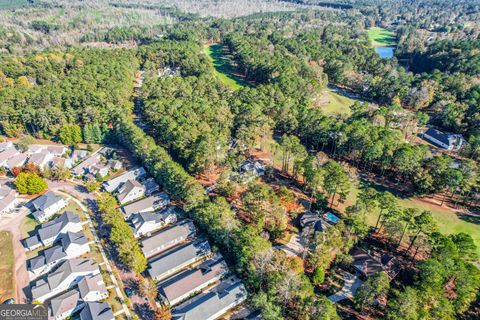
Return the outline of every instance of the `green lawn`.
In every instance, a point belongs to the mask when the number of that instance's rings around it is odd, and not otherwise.
[[[325,114],[344,114],[348,115],[352,112],[349,107],[354,104],[355,100],[332,91],[326,91],[317,97],[317,103],[316,103]]]
[[[207,55],[212,63],[214,67],[216,76],[220,79],[221,82],[229,86],[233,89],[236,90],[246,85],[245,81],[237,75],[235,73],[235,69],[232,65],[227,53],[225,52],[226,50],[222,44],[206,45],[204,47],[204,51]]]
[[[382,46],[395,46],[396,44],[395,33],[392,31],[387,30],[383,28],[377,27],[373,27],[369,29],[368,30],[368,36],[371,42],[373,47]]]
[[[477,246],[477,251],[480,256],[480,227],[475,223],[462,220],[456,212],[445,207],[441,207],[431,204],[426,201],[427,199],[423,200],[419,198],[408,198],[404,199],[399,199],[399,204],[404,207],[409,208],[417,208],[422,211],[427,210],[431,211],[437,222],[439,230],[440,231],[445,234],[450,234],[464,232],[471,235]],[[352,187],[349,195],[345,203],[340,205],[338,209],[344,213],[345,208],[355,203],[359,192],[359,186],[356,182]],[[378,217],[378,210],[373,212],[367,216],[368,222],[370,225],[374,226]]]
[[[14,276],[13,272],[14,266],[14,259],[12,237],[11,233],[7,231],[2,231],[0,234],[0,254],[1,258],[0,267],[0,303],[8,299],[13,298],[14,290],[14,284],[13,280]]]

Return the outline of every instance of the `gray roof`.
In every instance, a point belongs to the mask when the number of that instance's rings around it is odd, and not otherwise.
[[[159,208],[168,204],[169,202],[169,196],[164,192],[160,192],[162,193],[155,194],[135,202],[129,204],[122,207],[124,214],[128,217],[133,214],[145,211],[151,207],[155,209]]]
[[[83,245],[89,242],[88,241],[88,240],[83,232],[67,232],[67,233],[63,235],[61,240],[62,246],[65,250],[72,244]]]
[[[42,224],[40,229],[38,229],[38,237],[42,242],[53,237],[57,236],[68,223],[80,223],[80,219],[79,216],[69,211],[65,211],[64,213],[53,220]]]
[[[10,193],[1,199],[0,200],[0,212],[1,212],[11,205],[12,203],[16,201],[16,195],[15,191],[11,190],[10,189]]]
[[[92,166],[100,161],[100,155],[96,154],[94,155],[89,157],[83,161],[78,165],[73,168],[72,171],[75,175],[79,175],[84,174],[86,169]]]
[[[224,281],[209,291],[202,293],[183,303],[172,310],[172,320],[205,320],[210,319],[220,312],[224,311],[225,312],[230,308],[241,303],[246,299],[247,295],[246,291],[242,283],[237,278],[231,278]]]
[[[89,272],[93,273],[98,269],[98,265],[94,262],[88,259],[71,259],[67,260],[64,260],[60,266],[53,272],[49,274],[46,278],[38,281],[31,288],[33,300],[35,300],[56,289],[70,274],[75,273],[84,273]]]
[[[40,241],[37,235],[35,235],[30,237],[29,237],[23,240],[25,248],[31,248],[36,246],[41,245]]]
[[[160,186],[155,182],[154,178],[150,178],[148,179],[144,180],[142,184],[144,185],[146,192],[146,194],[150,194],[154,192],[159,190]]]
[[[54,192],[50,191],[46,193],[45,194],[38,197],[31,202],[32,206],[37,210],[41,211],[49,207],[62,200],[64,199],[60,196],[56,195]]]
[[[114,318],[112,311],[110,307],[107,303],[103,302],[87,302],[84,307],[80,313],[80,320],[113,320]]]
[[[146,173],[145,169],[143,167],[139,167],[137,168],[131,169],[131,170],[117,177],[107,181],[103,184],[104,187],[107,192],[113,192],[117,190],[120,186],[128,180],[140,178],[145,177]]]
[[[145,190],[145,187],[136,180],[127,180],[123,186],[119,189],[119,193],[117,196],[118,200],[121,202],[126,198],[133,189],[138,188]]]
[[[11,169],[15,167],[22,166],[26,161],[28,157],[26,154],[22,153],[10,158],[7,162],[7,166]]]
[[[17,149],[14,147],[12,147],[0,152],[0,162],[3,162],[14,156],[18,153]]]
[[[159,287],[160,292],[162,292],[163,296],[171,303],[177,299],[192,292],[201,286],[217,279],[228,273],[228,267],[225,262],[221,258],[221,256],[214,260],[207,260],[199,266],[193,269],[185,271],[163,283]]]
[[[107,292],[107,290],[101,273],[95,275],[83,277],[78,284],[78,289],[80,292],[81,297],[84,298],[88,295],[89,292],[99,291],[100,292]]]
[[[58,296],[51,299],[50,304],[50,311],[52,318],[54,318],[68,311],[77,308],[81,302],[79,292],[76,290],[70,290]]]
[[[172,251],[166,253],[159,257],[155,260],[150,262],[150,266],[148,270],[149,274],[154,278],[160,278],[167,272],[185,264],[189,264],[192,260],[195,261],[204,257],[210,253],[211,251],[209,243],[205,240],[206,241],[191,242],[183,246]]]
[[[37,269],[46,265],[46,263],[44,255],[40,255],[28,260],[30,267],[31,270],[33,270]]]
[[[58,245],[45,250],[43,254],[45,256],[45,260],[46,264],[56,261],[63,258],[67,256],[62,246]]]
[[[141,241],[143,254],[147,257],[151,256],[154,254],[159,253],[165,251],[181,241],[195,236],[196,230],[193,221],[185,220],[181,222],[168,228],[164,229],[160,231],[156,234]]]

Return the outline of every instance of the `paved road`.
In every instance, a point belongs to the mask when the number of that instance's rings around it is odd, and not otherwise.
[[[77,203],[81,207],[85,214],[87,218],[87,220],[95,241],[104,261],[106,267],[116,291],[117,295],[120,299],[122,305],[123,313],[125,313],[128,319],[131,319],[131,314],[125,302],[125,298],[122,291],[121,291],[116,278],[113,273],[111,265],[109,261],[106,256],[105,252],[101,244],[89,214],[88,215],[88,210],[82,202],[78,199],[69,194],[59,190],[61,188],[55,189],[50,186],[52,191],[53,190],[67,197],[67,199],[71,200]],[[62,185],[61,189],[70,189],[65,182]],[[94,197],[89,193],[85,195],[84,199]],[[74,190],[77,190],[73,184]],[[118,315],[119,311],[115,314]]]

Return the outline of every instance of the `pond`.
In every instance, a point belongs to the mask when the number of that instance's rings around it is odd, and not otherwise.
[[[389,59],[393,58],[395,48],[394,47],[390,47],[379,46],[375,47],[375,50],[380,57],[384,59]]]

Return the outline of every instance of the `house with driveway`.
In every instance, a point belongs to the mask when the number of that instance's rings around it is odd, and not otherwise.
[[[19,199],[17,197],[16,191],[8,187],[5,186],[0,188],[0,214],[9,213],[13,211],[18,204],[19,203]]]
[[[67,203],[64,198],[58,195],[51,191],[47,192],[47,193],[40,196],[32,201],[31,205],[33,209],[32,216],[38,221],[42,223],[58,212],[65,207],[66,207]]]
[[[17,167],[21,167],[27,163],[28,157],[25,153],[20,153],[16,155],[7,160],[6,164],[6,168],[8,168],[11,172],[13,168]]]
[[[62,292],[67,290],[78,284],[83,277],[88,276],[92,276],[100,273],[100,269],[96,263],[89,259],[70,259],[62,262],[60,266],[54,271],[50,273],[44,278],[35,282],[31,288],[32,301],[37,301],[42,303],[46,300],[57,295]]]
[[[161,280],[178,272],[190,265],[205,258],[212,253],[208,241],[204,240],[198,240],[200,241],[190,242],[182,246],[169,251],[154,259],[149,261],[148,274],[155,280]]]
[[[43,246],[47,246],[62,238],[63,235],[69,232],[77,233],[83,230],[82,223],[79,216],[69,211],[65,211],[64,213],[51,221],[44,223],[36,230],[36,234],[27,238],[22,241],[26,250],[29,251]]]
[[[97,152],[97,154],[91,156],[87,158],[81,162],[72,169],[72,174],[75,176],[81,176],[89,172],[89,169],[98,163],[100,163],[100,156]]]
[[[173,306],[181,302],[196,292],[199,292],[222,278],[229,273],[228,266],[220,255],[217,256],[204,262],[198,267],[185,271],[167,280],[159,285],[159,292],[162,299],[171,306]]]
[[[196,233],[195,227],[192,221],[188,220],[184,220],[175,225],[162,230],[155,234],[141,241],[142,251],[146,258],[149,258],[167,250],[186,240],[194,237]]]
[[[247,296],[246,289],[240,281],[234,277],[232,277],[221,282],[219,285],[188,300],[176,307],[172,309],[172,320],[182,320],[193,319],[212,320],[217,319],[231,309],[237,306],[246,300]]]
[[[78,257],[89,252],[90,248],[87,238],[83,232],[74,233],[72,232],[68,232],[61,237],[60,245],[56,245],[47,249],[37,256],[27,261],[27,268],[29,272],[30,280],[48,272],[58,265],[61,261]]]
[[[19,154],[18,150],[13,146],[9,148],[4,150],[5,151],[0,152],[0,167],[4,167],[7,165],[7,161],[11,158]]]

